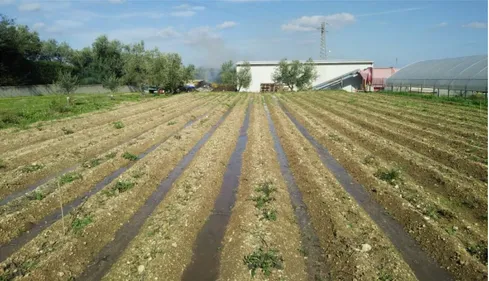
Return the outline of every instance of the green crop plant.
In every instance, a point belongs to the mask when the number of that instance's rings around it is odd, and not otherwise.
[[[130,153],[128,152],[123,152],[125,153],[121,156],[125,159],[132,161],[136,161],[138,158],[138,156]]]
[[[121,121],[117,121],[113,123],[114,128],[119,129],[121,129],[125,127],[123,123]]]
[[[97,166],[101,164],[102,160],[98,158],[93,158],[95,159],[92,159],[82,164],[84,165],[81,165],[85,168],[92,168]]]
[[[252,278],[255,277],[257,269],[261,269],[262,273],[267,277],[271,275],[273,269],[283,269],[283,258],[280,256],[278,251],[274,249],[267,250],[263,250],[261,246],[259,248],[249,255],[244,256],[243,262],[248,268],[251,272]]]
[[[383,181],[384,181],[392,185],[394,185],[399,181],[401,180],[401,173],[400,169],[393,168],[391,169],[380,169],[373,175],[376,177]]]
[[[74,233],[78,233],[89,224],[93,222],[93,219],[91,215],[90,215],[79,218],[75,218],[72,222],[71,226]]]
[[[45,195],[40,191],[35,190],[35,191],[28,195],[27,198],[30,200],[37,200],[39,201],[44,199],[45,197]]]
[[[82,178],[82,175],[79,173],[74,172],[71,172],[64,174],[61,176],[59,181],[60,185],[62,185],[73,182],[74,181]]]
[[[27,165],[22,168],[21,171],[25,173],[29,173],[37,171],[43,168],[44,166],[42,164],[38,164],[34,163],[34,164]]]

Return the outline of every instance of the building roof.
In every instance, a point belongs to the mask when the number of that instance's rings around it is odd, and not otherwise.
[[[488,75],[488,55],[472,56],[422,61],[414,63],[403,68],[387,79],[387,86],[410,86],[427,88],[432,87],[444,89],[478,91],[487,91]]]
[[[373,64],[373,61],[369,60],[337,60],[329,59],[327,60],[313,60],[316,65],[339,64]],[[280,61],[278,60],[275,60],[271,61],[249,61],[250,65],[255,66],[271,66],[278,65]],[[239,66],[243,65],[246,61],[238,61],[235,65]],[[304,63],[307,61],[305,60],[298,60],[302,63]]]

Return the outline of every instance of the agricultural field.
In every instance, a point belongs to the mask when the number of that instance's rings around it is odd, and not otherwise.
[[[32,125],[21,130],[9,128],[0,131],[0,280],[358,280],[487,280],[487,106],[442,102],[399,95],[330,92],[314,92],[252,94],[238,93],[194,93],[121,104],[107,110]]]

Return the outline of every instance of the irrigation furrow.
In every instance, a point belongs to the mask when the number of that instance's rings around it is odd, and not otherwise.
[[[170,114],[156,118],[149,122],[141,121],[140,124],[131,124],[123,128],[119,132],[95,138],[97,141],[90,139],[73,147],[62,153],[56,151],[56,147],[49,148],[55,150],[52,155],[48,155],[34,165],[40,165],[42,166],[34,166],[30,165],[18,168],[14,170],[6,172],[0,181],[3,187],[0,191],[0,198],[18,191],[29,189],[33,189],[40,185],[38,181],[41,178],[58,176],[58,172],[72,166],[89,159],[104,151],[134,138],[160,125],[165,123],[178,116],[202,105],[203,104],[193,104],[180,109],[176,109]],[[37,171],[25,170],[25,169],[31,167],[38,167]]]
[[[172,168],[176,166],[185,155],[192,151],[192,147],[204,136],[210,127],[222,117],[217,112],[205,122],[195,123],[181,132],[178,138],[170,138],[164,143],[121,175],[117,181],[106,186],[99,192],[91,196],[81,205],[63,219],[52,225],[10,257],[3,264],[3,268],[9,268],[8,274],[23,274],[25,280],[65,280],[79,275],[100,250],[112,240],[117,230],[135,214],[146,202],[151,206],[152,201],[147,201],[156,190],[159,183],[170,174]],[[23,264],[28,261],[33,264],[28,271],[14,271],[18,265]],[[66,229],[63,223],[68,221]]]
[[[240,181],[242,165],[242,156],[247,146],[250,109],[253,106],[251,101],[247,109],[243,123],[239,131],[239,136],[235,148],[228,161],[222,182],[219,194],[216,199],[212,210],[205,223],[199,232],[194,243],[191,262],[186,268],[181,279],[190,281],[199,279],[202,280],[216,280],[219,272],[220,258],[220,251],[225,233],[236,198],[236,194]]]
[[[74,134],[68,137],[73,137],[73,135],[83,135],[87,131],[93,128],[122,119],[127,117],[163,107],[170,106],[181,101],[194,100],[196,97],[185,95],[164,99],[157,99],[150,102],[144,102],[116,108],[115,110],[105,111],[98,113],[91,113],[70,118],[45,122],[41,122],[42,126],[15,133],[6,134],[0,142],[0,153],[4,153],[10,151],[23,147],[51,139],[67,136],[63,128],[73,130]]]
[[[479,249],[479,245],[487,245],[487,238],[478,231],[484,232],[484,225],[478,227],[478,223],[466,224],[462,216],[461,221],[456,221],[460,214],[454,206],[455,202],[446,200],[426,193],[432,185],[427,185],[428,189],[411,183],[411,179],[418,180],[427,176],[415,173],[412,178],[402,179],[396,179],[395,183],[381,181],[373,175],[387,162],[377,160],[385,158],[388,162],[392,161],[391,155],[403,149],[396,148],[382,147],[371,142],[372,137],[361,137],[357,134],[351,134],[360,130],[352,128],[352,132],[336,126],[333,120],[316,117],[320,114],[314,113],[309,109],[303,110],[289,103],[285,103],[285,107],[289,110],[298,121],[302,123],[321,144],[326,145],[333,155],[360,183],[364,185],[373,197],[386,208],[389,213],[404,226],[405,230],[411,234],[440,264],[448,269],[457,279],[468,280],[481,280],[487,275],[487,271],[477,258],[483,259],[483,250],[479,253],[472,250],[469,255],[468,249]],[[432,204],[424,205],[431,200],[438,203],[451,202],[446,208],[440,208]],[[393,159],[396,163],[402,159]],[[421,160],[412,159],[413,163]],[[363,151],[364,147],[371,151]],[[462,245],[461,241],[466,241]],[[481,240],[477,240],[478,236]]]
[[[80,167],[75,173],[81,177],[61,187],[57,188],[57,180],[54,180],[45,186],[41,187],[31,194],[8,205],[1,208],[2,219],[0,221],[0,243],[4,243],[23,232],[29,230],[28,236],[33,237],[31,226],[37,222],[42,221],[44,222],[51,221],[44,216],[54,218],[59,217],[60,213],[51,214],[59,205],[58,193],[63,194],[62,198],[62,202],[68,210],[66,204],[72,202],[78,202],[83,198],[87,196],[87,194],[79,196],[85,192],[93,193],[89,188],[95,185],[94,189],[101,188],[109,183],[119,175],[136,163],[136,161],[130,161],[121,157],[123,151],[128,151],[138,156],[138,160],[142,159],[173,135],[189,126],[194,122],[199,121],[213,111],[219,104],[215,104],[197,110],[174,119],[177,124],[182,124],[168,129],[166,124],[158,127],[154,130],[138,138],[137,143],[123,145],[110,150],[107,154],[118,154],[119,157],[107,160],[96,167]],[[49,226],[45,222],[42,226],[42,228]],[[15,227],[16,231],[6,231]],[[99,157],[100,162],[104,160],[104,157]],[[193,114],[199,115],[198,117],[190,116]],[[36,195],[41,196],[36,199]],[[22,240],[25,238],[18,238]]]
[[[268,128],[265,112],[260,98],[255,98],[254,105],[251,112],[247,146],[243,156],[243,166],[236,200],[223,241],[223,245],[220,260],[219,280],[248,280],[250,276],[248,265],[243,263],[243,258],[262,253],[274,253],[279,264],[272,266],[271,280],[307,280],[307,274],[305,263],[306,250],[302,247],[300,231],[296,221],[285,181],[280,173],[280,166],[275,152],[273,140]],[[255,280],[267,280],[262,268],[256,268]]]
[[[400,131],[404,134],[407,134],[420,141],[434,143],[439,147],[444,147],[448,150],[452,149],[470,159],[487,164],[487,147],[478,147],[457,139],[452,136],[431,131],[412,124],[407,124],[401,120],[398,120],[386,117],[371,110],[365,109],[363,105],[355,102],[354,103],[350,103],[341,99],[336,99],[336,96],[331,95],[324,99],[320,99],[324,102],[331,100],[337,101],[342,103],[341,106],[351,110],[351,112],[360,113],[364,116],[372,119],[382,125],[386,125],[390,128],[395,128],[395,130]],[[314,101],[318,102],[318,98],[316,95]]]
[[[479,218],[483,222],[479,215],[487,210],[487,199],[479,195],[487,191],[487,185],[477,180],[464,176],[457,171],[436,162],[414,151],[392,142],[385,139],[381,136],[371,133],[359,126],[326,111],[320,111],[308,105],[306,110],[328,124],[350,139],[356,140],[364,146],[369,148],[373,154],[383,158],[387,161],[392,161],[396,163],[400,169],[411,175],[417,180],[419,184],[424,186],[452,201],[456,202],[468,211]]]
[[[305,202],[313,226],[326,253],[327,280],[375,280],[388,278],[395,280],[416,280],[415,276],[394,247],[378,227],[348,194],[341,186],[330,171],[323,166],[313,146],[306,140],[282,111],[274,104],[270,104],[272,119],[275,125],[294,177]]]
[[[246,99],[242,103],[238,104],[225,121],[212,135],[195,156],[192,161],[175,182],[163,182],[168,193],[161,204],[154,204],[156,208],[142,226],[137,235],[126,248],[127,242],[120,250],[125,250],[120,257],[121,251],[109,256],[109,263],[116,261],[103,280],[129,280],[142,279],[153,280],[162,276],[169,280],[180,280],[181,276],[186,265],[190,263],[192,255],[192,245],[198,233],[212,209],[213,204],[219,193],[219,188],[222,182],[227,162],[231,156],[239,135],[239,129],[245,117]],[[101,264],[87,268],[81,280],[92,280],[100,278],[108,268],[101,259]],[[105,257],[101,253],[100,258]]]
[[[394,128],[378,125],[376,120],[355,116],[354,114],[348,113],[338,108],[332,104],[328,105],[307,100],[305,103],[312,107],[327,111],[335,115],[361,127],[365,130],[369,131],[415,151],[426,156],[439,163],[445,165],[463,173],[469,177],[473,177],[483,182],[487,182],[487,167],[479,163],[461,157],[450,152],[438,148],[409,137],[398,131]],[[293,98],[291,98],[299,104],[304,104],[304,99],[300,100]]]
[[[287,116],[306,139],[312,144],[323,164],[327,168],[333,173],[335,177],[343,187],[356,201],[370,217],[389,238],[392,243],[401,254],[406,262],[411,268],[418,280],[422,281],[439,280],[454,280],[451,276],[427,255],[416,242],[408,233],[404,231],[403,227],[389,215],[384,212],[384,208],[371,198],[369,194],[364,187],[354,180],[351,176],[325,148],[309,133],[305,127],[301,124],[280,104],[281,108]]]

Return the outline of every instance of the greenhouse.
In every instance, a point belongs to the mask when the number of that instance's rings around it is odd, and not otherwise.
[[[487,93],[488,87],[488,55],[479,55],[477,56],[472,56],[434,60],[420,61],[407,66],[403,68],[386,80],[386,90],[408,92],[413,92],[432,93],[440,95],[466,96],[479,92]]]

